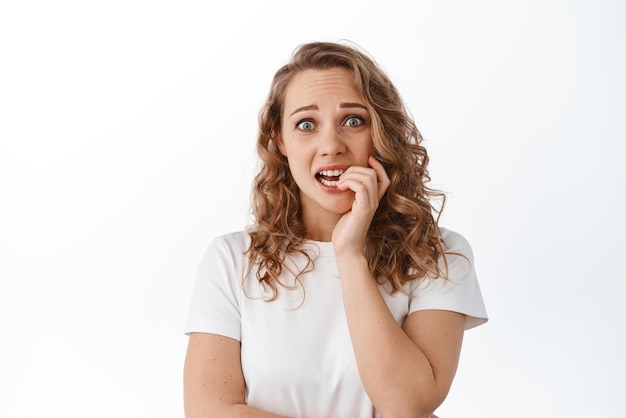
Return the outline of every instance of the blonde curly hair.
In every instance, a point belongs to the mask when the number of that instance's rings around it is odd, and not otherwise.
[[[350,45],[324,42],[315,42],[302,45],[295,51],[290,62],[275,73],[267,100],[260,113],[257,149],[260,159],[260,167],[254,179],[251,202],[251,208],[255,223],[250,229],[251,243],[247,253],[252,264],[258,263],[257,279],[272,291],[272,300],[276,299],[279,286],[285,286],[279,279],[283,269],[283,262],[289,254],[300,253],[306,256],[309,262],[303,271],[294,272],[297,282],[303,273],[313,267],[314,261],[302,245],[306,242],[306,231],[302,220],[300,200],[298,188],[290,173],[287,160],[279,151],[277,139],[282,127],[282,114],[287,86],[296,74],[307,69],[345,68],[351,72],[357,89],[365,100],[371,119],[371,133],[374,155],[383,165],[390,179],[390,184],[371,223],[367,236],[365,253],[371,270],[379,283],[389,281],[393,292],[403,289],[407,282],[431,274],[435,277],[445,277],[438,261],[446,254],[437,221],[445,204],[445,195],[426,186],[430,179],[427,168],[429,158],[422,144],[422,137],[405,107],[403,100],[388,77],[367,54]],[[431,204],[436,198],[440,203],[438,208]]]

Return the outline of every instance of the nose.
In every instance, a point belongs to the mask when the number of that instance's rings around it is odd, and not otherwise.
[[[319,151],[322,156],[332,156],[344,154],[346,150],[345,143],[344,139],[341,133],[336,129],[328,129],[322,133],[320,141]]]

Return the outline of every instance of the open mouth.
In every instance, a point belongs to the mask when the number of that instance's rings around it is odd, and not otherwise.
[[[325,186],[330,187],[335,187],[340,177],[346,170],[322,170],[316,174],[316,177],[319,182]]]

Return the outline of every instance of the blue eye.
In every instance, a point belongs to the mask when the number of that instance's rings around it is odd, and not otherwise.
[[[311,121],[305,120],[297,123],[297,128],[304,131],[309,131],[313,129],[314,128],[314,124]]]
[[[363,119],[359,117],[353,116],[354,117],[350,117],[345,121],[345,125],[349,127],[357,127],[363,124],[364,123]]]

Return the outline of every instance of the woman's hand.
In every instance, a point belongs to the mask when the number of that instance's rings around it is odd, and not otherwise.
[[[342,190],[351,190],[356,194],[350,211],[343,215],[335,227],[332,234],[332,240],[336,255],[348,255],[363,254],[366,235],[379,203],[390,184],[390,180],[381,163],[371,155],[368,160],[369,167],[351,166],[339,179],[337,187]]]

